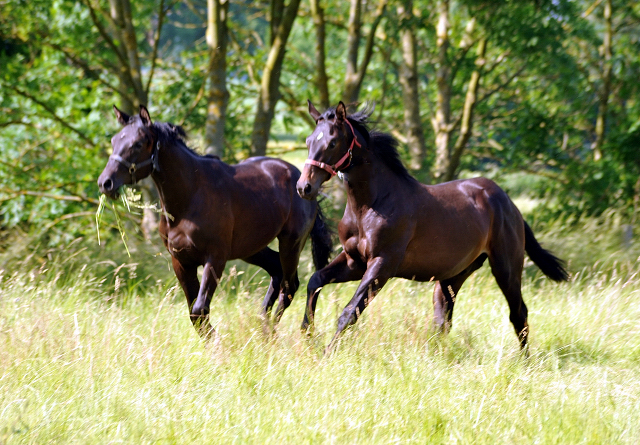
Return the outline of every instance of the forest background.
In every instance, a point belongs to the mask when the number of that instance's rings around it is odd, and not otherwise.
[[[305,157],[304,139],[314,125],[307,113],[307,98],[323,109],[342,100],[348,103],[376,101],[375,126],[398,137],[404,162],[424,183],[482,174],[498,180],[514,196],[526,191],[537,207],[533,217],[541,220],[563,216],[597,215],[613,207],[634,222],[640,194],[640,105],[638,98],[640,63],[640,7],[633,2],[608,0],[464,1],[292,1],[252,2],[209,0],[134,2],[128,0],[40,1],[3,0],[0,23],[0,243],[3,249],[29,234],[29,246],[56,247],[95,231],[94,214],[98,196],[96,180],[110,152],[110,138],[118,129],[112,114],[112,104],[130,113],[145,103],[154,119],[184,125],[196,149],[235,163],[251,155],[284,156],[298,162]],[[142,186],[145,201],[154,201],[153,186],[149,180]],[[151,226],[141,225],[147,238],[152,238],[154,214],[146,211]]]

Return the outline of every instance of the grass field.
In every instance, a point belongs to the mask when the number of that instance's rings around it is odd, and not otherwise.
[[[316,335],[308,340],[298,332],[305,300],[301,291],[284,316],[275,338],[265,339],[257,313],[267,282],[255,269],[229,268],[212,303],[212,320],[222,340],[216,346],[204,347],[189,322],[185,302],[174,278],[161,280],[155,286],[137,287],[134,266],[120,267],[118,279],[100,277],[90,268],[76,268],[72,274],[50,263],[37,270],[5,274],[0,281],[0,444],[213,443],[475,443],[567,444],[638,443],[640,437],[640,280],[636,254],[610,248],[596,265],[579,265],[585,251],[596,235],[586,228],[563,240],[551,231],[538,237],[551,242],[557,254],[571,259],[572,282],[559,285],[543,278],[532,265],[525,272],[523,295],[529,308],[531,358],[522,358],[508,316],[508,308],[486,266],[466,282],[457,301],[452,332],[446,339],[430,335],[432,285],[396,280],[390,282],[331,356],[323,356],[323,348],[333,334],[337,317],[355,289],[355,283],[328,286],[319,299]]]

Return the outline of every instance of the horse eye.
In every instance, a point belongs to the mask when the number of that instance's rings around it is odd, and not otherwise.
[[[336,145],[336,140],[333,140],[329,143],[328,148],[330,149],[334,148]]]

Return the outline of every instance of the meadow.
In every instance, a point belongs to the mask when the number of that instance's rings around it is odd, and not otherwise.
[[[315,335],[309,339],[299,333],[305,295],[301,289],[272,338],[264,337],[258,310],[268,282],[262,273],[238,263],[230,264],[211,305],[212,320],[220,337],[215,345],[204,346],[191,326],[182,292],[166,270],[143,286],[140,266],[133,263],[114,264],[109,272],[84,264],[80,254],[67,262],[55,257],[39,266],[3,272],[0,282],[0,444],[211,443],[448,443],[584,444],[638,443],[640,435],[640,282],[637,243],[625,246],[614,213],[608,219],[542,226],[535,232],[544,245],[570,261],[571,281],[560,285],[547,280],[528,261],[522,291],[529,310],[531,357],[523,358],[508,317],[508,307],[486,265],[466,282],[457,300],[451,333],[443,338],[430,332],[432,284],[392,280],[372,303],[354,329],[349,330],[334,353],[325,357],[322,351],[333,334],[337,317],[355,289],[356,283],[327,286],[319,300]],[[307,257],[301,268],[304,286],[311,271]]]

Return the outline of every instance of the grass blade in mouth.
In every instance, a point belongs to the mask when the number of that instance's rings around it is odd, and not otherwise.
[[[145,202],[140,203],[142,196],[141,194],[137,194],[131,189],[122,186],[120,197],[124,205],[129,213],[134,213],[131,207],[143,210],[145,209],[149,209],[156,213],[162,214],[173,221],[174,217],[167,212],[157,207],[157,204],[152,204]],[[101,245],[100,232],[100,223],[108,197],[104,194],[102,194],[99,199],[98,208],[95,215],[98,244]],[[126,237],[127,237],[121,217],[114,203],[112,201],[111,206],[115,216],[117,227],[119,231],[128,256],[131,257],[126,241]]]
[[[107,197],[105,194],[101,194],[99,201],[98,208],[95,215],[96,225],[97,236],[98,240],[98,244],[101,245],[100,234],[99,230],[100,222],[105,206],[105,204]]]
[[[95,215],[97,236],[98,238],[98,244],[101,245],[100,232],[100,223],[103,212],[106,204],[107,196],[104,194],[102,194],[99,199],[98,207]],[[118,211],[113,202],[112,201],[111,206],[115,216],[117,227],[119,231],[124,245],[126,250],[129,257],[131,257],[126,241],[126,234],[122,220]],[[123,194],[123,201],[129,211],[130,209],[128,203]]]

